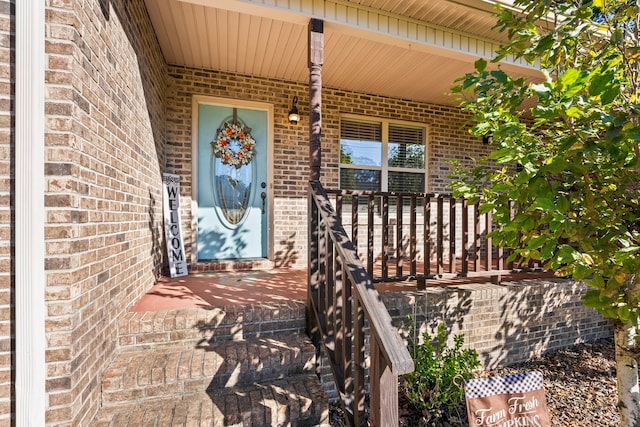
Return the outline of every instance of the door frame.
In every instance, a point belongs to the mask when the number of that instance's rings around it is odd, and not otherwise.
[[[198,106],[202,104],[235,108],[245,108],[267,112],[267,134],[268,134],[266,159],[267,165],[267,225],[266,229],[267,249],[267,259],[272,259],[273,249],[273,194],[274,190],[273,179],[274,120],[274,104],[228,98],[199,95],[192,95],[192,117],[191,172],[191,222],[190,226],[191,232],[191,263],[198,263],[198,165]]]

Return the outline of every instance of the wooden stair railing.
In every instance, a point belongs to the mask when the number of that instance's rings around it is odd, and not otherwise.
[[[311,180],[309,188],[309,252],[308,327],[317,347],[322,344],[329,359],[346,420],[352,426],[367,426],[365,415],[365,360],[366,356],[365,319],[368,323],[370,364],[369,370],[370,426],[398,426],[398,376],[414,371],[414,364],[405,343],[392,323],[391,318],[372,282],[320,182]]]

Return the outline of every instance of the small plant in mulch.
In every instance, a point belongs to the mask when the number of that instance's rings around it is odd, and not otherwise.
[[[464,380],[472,378],[472,371],[480,366],[478,355],[475,349],[463,349],[464,341],[464,335],[454,335],[453,346],[447,344],[446,325],[442,323],[437,326],[437,336],[431,337],[426,331],[422,335],[422,342],[418,340],[415,331],[415,326],[411,328],[409,342],[409,350],[414,360],[415,371],[403,376],[403,383],[401,391],[409,402],[422,416],[421,425],[446,425],[461,425],[462,413],[466,419],[466,412],[464,408]]]

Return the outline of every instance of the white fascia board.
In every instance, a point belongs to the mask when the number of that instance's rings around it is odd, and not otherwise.
[[[45,320],[46,311],[45,296],[46,275],[44,265],[45,253],[44,230],[45,219],[44,210],[44,147],[45,111],[44,107],[45,91],[45,1],[17,1],[15,7],[15,39],[16,43],[15,66],[15,276],[15,382],[16,426],[45,426],[46,396],[45,384],[46,378],[45,351],[46,347]]]
[[[324,20],[327,27],[333,30],[408,49],[427,52],[457,59],[479,58],[492,59],[500,44],[499,42],[398,15],[359,5],[342,0],[178,0],[188,3],[254,15],[304,25],[308,23],[309,17]],[[532,65],[521,59],[507,58],[500,62],[521,68],[523,73],[530,74],[539,70],[536,66]],[[475,0],[481,3],[486,3],[482,0]],[[505,0],[501,3],[511,3]]]
[[[522,14],[524,9],[523,7],[514,5],[514,1],[510,0],[447,0],[447,1],[473,9],[493,14],[497,13],[496,6],[499,6],[504,9],[513,11],[517,14]],[[541,18],[540,21],[546,24],[553,24],[556,18],[553,14],[549,14],[545,18]]]
[[[449,2],[465,6],[473,9],[491,13],[496,13],[495,5],[499,5],[505,9],[518,10],[513,4],[513,0],[448,0]]]

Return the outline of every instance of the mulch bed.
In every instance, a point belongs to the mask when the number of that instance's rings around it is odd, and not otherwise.
[[[616,407],[617,397],[613,339],[604,339],[593,342],[580,344],[561,350],[553,351],[529,361],[481,373],[476,376],[504,375],[538,370],[543,373],[546,401],[552,427],[616,427],[620,425],[620,419]],[[399,426],[424,427],[468,427],[465,404],[461,405],[451,419],[435,421],[414,410],[400,393]],[[332,426],[339,427],[345,426],[340,408],[335,405],[330,405],[330,422]]]

